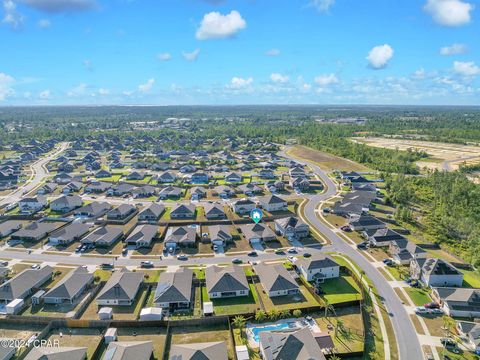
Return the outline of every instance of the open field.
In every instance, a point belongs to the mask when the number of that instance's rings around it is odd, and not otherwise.
[[[326,153],[303,146],[295,146],[288,150],[288,154],[301,159],[307,159],[312,161],[322,169],[326,171],[330,172],[334,170],[349,171],[370,171],[370,169],[363,165],[344,158],[339,157]]]
[[[455,170],[464,162],[468,165],[476,164],[480,162],[480,146],[433,142],[417,140],[408,140],[389,138],[382,138],[372,137],[370,138],[355,138],[353,141],[364,143],[370,146],[383,148],[405,150],[412,149],[425,152],[430,155],[430,158],[417,162],[418,166],[422,167],[426,167],[430,169]]]

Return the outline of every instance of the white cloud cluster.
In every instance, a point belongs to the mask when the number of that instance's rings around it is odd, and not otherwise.
[[[265,53],[266,56],[270,56],[273,57],[281,55],[279,54],[281,53],[279,49],[273,48],[268,50]]]
[[[289,77],[285,75],[283,75],[279,73],[272,73],[270,76],[270,80],[275,83],[285,83],[289,81]]]
[[[67,92],[67,96],[70,97],[80,97],[85,95],[87,88],[87,84],[83,83],[82,83],[71,89]]]
[[[316,76],[314,80],[316,84],[323,87],[338,83],[339,81],[337,77],[334,73],[329,73],[331,74],[325,74],[317,76]]]
[[[196,61],[200,53],[200,49],[197,48],[191,52],[183,52],[182,55],[183,56],[185,60],[190,61]]]
[[[12,29],[17,30],[21,28],[24,22],[24,16],[18,12],[16,7],[16,3],[11,0],[4,0],[3,3],[4,16],[2,20],[2,23],[10,26]]]
[[[311,0],[309,4],[309,6],[313,7],[319,11],[320,12],[328,12],[330,8],[334,5],[336,0]]]
[[[6,100],[5,99],[9,96],[11,96],[14,92],[12,85],[15,81],[14,78],[4,73],[0,73],[0,101]]]
[[[480,75],[480,67],[476,65],[473,61],[466,62],[458,61],[454,61],[454,64],[453,68],[454,72],[458,74],[463,76],[470,77]]]
[[[389,61],[393,56],[394,52],[393,48],[389,44],[386,44],[373,47],[366,58],[369,62],[370,67],[374,69],[381,69],[386,67]]]
[[[46,100],[51,98],[51,94],[50,90],[46,89],[46,90],[41,91],[38,95],[39,98],[43,100]]]
[[[246,27],[246,22],[237,10],[233,10],[228,14],[224,15],[218,12],[212,12],[205,14],[196,33],[196,38],[199,40],[216,39],[232,37],[235,34]]]
[[[460,0],[428,0],[424,7],[425,12],[432,16],[433,20],[440,25],[452,27],[456,27],[468,24],[471,20],[471,13],[475,7],[471,4]]]
[[[157,55],[157,59],[161,61],[168,61],[172,59],[172,55],[169,53],[161,53]]]
[[[40,19],[37,24],[39,28],[44,29],[50,28],[51,27],[51,23],[50,20],[46,19]]]
[[[141,83],[138,87],[138,91],[141,93],[146,93],[150,92],[153,87],[154,83],[155,83],[155,79],[153,78],[149,78],[146,83],[142,84]]]
[[[441,55],[445,56],[462,54],[466,52],[468,50],[467,49],[466,45],[456,43],[449,46],[447,46],[441,47],[440,52]]]
[[[232,89],[243,89],[249,87],[253,84],[253,78],[251,77],[246,78],[238,77],[237,78],[236,76],[232,78],[228,87]]]

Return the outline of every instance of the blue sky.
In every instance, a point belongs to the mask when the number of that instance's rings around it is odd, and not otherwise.
[[[0,105],[135,104],[173,105],[181,104],[480,104],[480,2],[476,0],[139,0],[1,0],[0,17]]]

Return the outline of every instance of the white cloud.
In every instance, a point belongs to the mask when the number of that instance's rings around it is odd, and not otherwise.
[[[338,83],[339,81],[337,77],[334,73],[329,73],[331,74],[325,74],[317,76],[314,80],[317,85],[323,86],[327,86],[333,84]]]
[[[471,21],[471,17],[470,13],[474,8],[473,4],[459,0],[427,0],[427,2],[424,6],[424,10],[430,15],[431,15],[434,21],[439,24],[444,26],[455,27],[467,24]]]
[[[157,55],[157,59],[161,61],[168,61],[172,59],[172,57],[170,53],[160,53]]]
[[[17,11],[15,2],[11,0],[4,0],[3,2],[4,16],[2,20],[2,23],[9,25],[12,29],[16,30],[20,29],[23,25],[24,21],[24,16]]]
[[[330,8],[334,5],[336,0],[311,0],[309,4],[309,6],[313,7],[319,11],[320,12],[328,12]]]
[[[373,47],[366,58],[369,62],[370,67],[374,69],[381,69],[386,67],[389,61],[393,56],[394,51],[392,47],[387,44],[383,44],[385,45],[381,45]]]
[[[91,60],[89,59],[87,59],[83,61],[83,66],[84,66],[86,70],[92,71],[93,69],[93,65]]]
[[[98,94],[100,95],[104,95],[102,96],[110,94],[110,90],[108,89],[103,88],[99,88],[98,90]]]
[[[199,40],[215,39],[232,37],[235,34],[246,27],[246,23],[238,11],[233,10],[228,14],[224,15],[218,12],[212,12],[205,14],[200,25],[196,33],[196,38]]]
[[[48,99],[51,97],[51,93],[50,90],[46,89],[48,90],[41,91],[39,94],[39,98],[42,99]]]
[[[280,51],[279,49],[273,48],[268,50],[265,53],[265,55],[273,57],[278,56],[279,56],[281,52]]]
[[[19,0],[19,2],[41,11],[52,13],[71,12],[84,11],[93,9],[97,4],[95,0]]]
[[[425,69],[421,68],[417,70],[413,73],[412,77],[416,79],[424,79],[426,75]]]
[[[199,50],[198,48],[191,52],[183,52],[182,55],[183,56],[185,60],[190,61],[196,61],[200,53],[200,48]]]
[[[480,67],[476,65],[473,61],[468,62],[454,61],[454,66],[453,68],[454,72],[460,75],[469,77],[473,76],[480,75]]]
[[[51,27],[51,23],[50,20],[46,19],[40,19],[37,24],[39,28],[44,29],[49,28]]]
[[[138,91],[142,93],[146,93],[150,92],[155,82],[155,79],[153,78],[149,78],[146,83],[142,84],[141,83],[138,87]]]
[[[289,81],[289,77],[281,74],[279,73],[272,73],[270,76],[270,80],[275,83],[285,83]]]
[[[0,73],[0,101],[6,100],[5,99],[9,96],[11,96],[14,92],[12,85],[15,81],[14,78],[4,73]]]
[[[67,94],[68,97],[78,97],[84,95],[87,88],[87,84],[83,83],[82,83],[68,91]]]
[[[440,50],[440,54],[444,56],[454,55],[466,53],[467,49],[466,45],[456,43],[449,46],[442,47]]]
[[[237,77],[233,77],[228,87],[234,89],[239,89],[246,88],[252,85],[253,81],[253,78],[251,77],[245,78]]]

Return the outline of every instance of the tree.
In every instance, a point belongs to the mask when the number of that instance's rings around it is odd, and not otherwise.
[[[294,311],[293,309],[292,315],[297,318],[301,317],[302,315],[302,314],[301,310],[297,309],[295,309]]]
[[[448,336],[453,332],[451,331],[455,328],[456,324],[454,319],[447,315],[443,315],[442,318],[443,325],[443,329],[446,331],[446,335]]]
[[[328,314],[331,313],[335,314],[335,310],[333,306],[331,305],[327,299],[324,299],[324,304],[325,318],[329,319],[328,318]]]
[[[271,320],[277,320],[279,318],[280,314],[278,310],[274,308],[275,309],[270,310],[268,313],[268,318]]]
[[[280,318],[285,319],[285,318],[289,318],[291,315],[290,311],[288,310],[282,310],[280,313]]]
[[[336,324],[335,331],[335,337],[339,336],[338,335],[338,332],[343,332],[345,328],[344,329],[344,324],[343,320],[339,319],[338,319]]]
[[[257,310],[255,314],[255,319],[257,322],[261,322],[265,320],[267,317],[267,316],[266,312],[262,310]]]
[[[240,330],[244,328],[246,324],[246,320],[244,316],[240,315],[237,316],[236,315],[232,321],[232,325]]]

